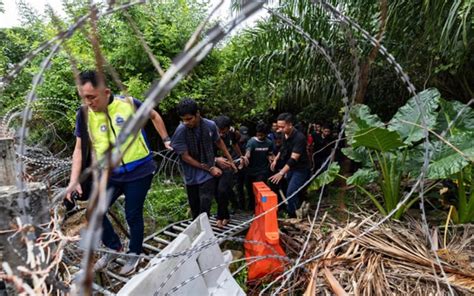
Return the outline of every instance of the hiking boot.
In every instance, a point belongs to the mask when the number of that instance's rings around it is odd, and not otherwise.
[[[118,257],[120,255],[116,253],[114,253],[106,252],[95,264],[93,268],[94,273],[95,272],[100,271],[106,268],[107,268],[108,264]]]
[[[120,269],[119,274],[125,276],[129,275],[135,272],[138,266],[141,261],[141,259],[138,254],[133,253],[129,253],[130,256],[127,256],[127,259],[123,267]]]

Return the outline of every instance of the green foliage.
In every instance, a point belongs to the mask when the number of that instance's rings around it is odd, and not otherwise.
[[[400,134],[406,144],[412,144],[424,138],[425,134],[425,130],[423,129],[423,125],[430,129],[434,127],[436,123],[437,115],[436,108],[437,110],[440,97],[439,90],[431,88],[433,89],[428,89],[421,92],[414,97],[408,100],[406,104],[399,109],[389,123],[388,128],[389,130],[396,131]]]
[[[446,131],[450,134],[455,134],[459,132],[468,131],[474,130],[474,111],[469,107],[457,101],[447,101],[440,98],[440,111],[438,115],[436,127],[436,132],[441,133]],[[453,124],[452,121],[456,121]]]
[[[182,51],[188,39],[205,16],[207,7],[199,0],[191,1],[147,1],[147,4],[133,6],[127,10],[131,17],[164,70],[170,66],[172,58]],[[77,30],[64,44],[61,51],[52,59],[50,68],[46,71],[41,85],[36,92],[37,98],[50,98],[55,101],[65,103],[71,109],[40,113],[35,114],[55,123],[56,133],[64,138],[66,142],[72,141],[75,114],[80,102],[76,89],[71,65],[74,60],[79,70],[95,68],[95,59],[90,40],[90,24],[86,23],[83,30]],[[154,68],[125,15],[121,12],[109,15],[100,19],[98,23],[98,29],[101,51],[107,61],[115,70],[126,87],[125,92],[143,100],[146,92],[153,82],[159,79],[159,75]],[[69,22],[89,11],[89,1],[65,1],[67,17],[56,22],[49,21],[28,8],[25,3],[21,2],[24,24],[22,28],[0,29],[0,76],[7,74],[12,66],[18,63],[30,52],[68,26]],[[161,111],[166,112],[171,111],[182,97],[193,97],[202,102],[213,92],[213,86],[220,61],[219,52],[214,52],[195,69],[165,98],[160,106]],[[41,62],[50,52],[43,51],[0,93],[0,116],[13,107],[23,103],[28,92],[31,88],[32,78],[40,70]],[[39,135],[32,138],[33,142],[38,140],[45,126],[41,125],[31,126],[30,135]],[[107,80],[114,93],[122,92],[110,75]],[[68,119],[56,112],[60,111],[68,114]]]
[[[356,133],[353,138],[353,148],[363,147],[376,150],[382,152],[387,152],[403,146],[403,144],[398,133],[394,131],[390,131],[384,128],[377,127],[367,128],[368,129],[361,130]]]
[[[403,177],[407,175],[407,170],[405,165],[407,152],[408,147],[403,143],[401,137],[401,132],[412,139],[413,129],[408,132],[402,124],[405,117],[412,113],[413,102],[414,98],[412,98],[402,107],[392,120],[393,124],[393,130],[387,129],[377,116],[370,113],[370,109],[364,105],[357,105],[351,110],[347,133],[349,147],[342,151],[350,158],[362,163],[364,167],[358,170],[354,175],[347,179],[348,184],[356,185],[359,189],[371,199],[381,213],[385,215],[395,210],[400,200],[401,184]],[[379,201],[376,196],[363,188],[362,186],[372,181],[376,181],[382,191],[383,204]],[[392,217],[395,219],[399,219],[414,200],[407,205],[401,206]],[[370,158],[370,162],[366,161]]]
[[[349,185],[354,185],[363,186],[376,181],[380,175],[381,174],[377,171],[370,168],[364,168],[357,170],[353,175],[348,178],[347,177],[346,183]]]
[[[466,132],[457,134],[448,138],[449,143],[450,145],[438,142],[436,146],[439,148],[434,151],[429,167],[428,177],[432,179],[440,179],[447,178],[460,172],[466,167],[474,162],[474,148],[473,144],[474,138],[474,133],[466,131]]]
[[[175,184],[166,185],[162,182],[158,182],[154,181],[147,197],[145,205],[145,217],[152,220],[155,228],[160,228],[165,226],[172,222],[187,219],[187,196],[183,185]]]
[[[458,186],[458,189],[457,193],[458,197],[457,206],[457,214],[453,220],[457,223],[474,223],[474,178],[473,174],[474,166],[470,165],[456,174],[455,180]]]
[[[340,166],[336,162],[332,162],[328,169],[324,171],[314,179],[308,189],[313,191],[319,189],[323,186],[328,184],[334,181],[338,174],[340,170]]]
[[[139,74],[138,75],[134,77],[130,77],[130,79],[126,82],[126,86],[128,91],[128,94],[136,98],[144,97],[143,96],[143,94],[149,89],[150,85],[150,84],[142,80],[141,76],[143,75]]]
[[[408,74],[417,89],[424,89],[428,86],[438,87],[445,98],[456,99],[466,102],[473,97],[474,69],[472,55],[474,43],[474,32],[472,25],[474,2],[469,0],[446,1],[442,0],[418,1],[403,0],[388,2],[386,25],[384,31],[383,43]],[[333,71],[319,53],[291,27],[285,24],[276,17],[270,16],[236,38],[239,54],[236,59],[235,79],[252,86],[256,92],[252,95],[257,104],[264,104],[269,108],[303,113],[298,118],[310,121],[316,120],[332,122],[337,116],[341,95],[336,85]],[[346,35],[338,24],[333,22],[325,11],[310,1],[292,0],[274,1],[280,5],[276,10],[289,18],[327,49],[340,69],[345,81],[350,81],[353,73],[352,58],[347,42]],[[408,94],[404,85],[396,73],[379,53],[370,68],[370,83],[364,101],[385,120],[391,118],[396,110],[403,105]],[[342,0],[335,0],[330,2],[339,8],[374,36],[380,29],[380,1]],[[357,32],[354,33],[360,53],[361,62],[366,62],[371,46]],[[319,106],[310,111],[308,109],[311,105]],[[265,101],[259,94],[267,96]],[[238,1],[234,1],[238,10]]]
[[[369,197],[383,214],[391,212],[396,206],[400,200],[401,182],[404,178],[418,177],[426,155],[425,143],[421,141],[425,134],[420,116],[419,109],[414,97],[399,109],[388,125],[388,129],[375,117],[370,114],[370,110],[367,106],[357,105],[351,112],[347,132],[348,142],[351,146],[342,150],[352,160],[362,163],[363,167],[347,179],[347,183],[355,186]],[[473,194],[470,173],[474,159],[472,124],[473,112],[471,108],[458,102],[449,102],[441,99],[439,93],[436,89],[430,89],[417,94],[424,113],[426,126],[431,132],[430,136],[429,151],[433,152],[428,168],[428,178],[435,179],[442,179],[449,178],[457,181],[458,187],[458,201],[456,215],[456,222],[465,223],[473,219],[474,213],[471,209],[473,201],[468,196]],[[382,191],[383,201],[381,205],[376,196],[361,186],[375,181]],[[413,199],[395,213],[394,218],[399,219],[403,213],[417,199]],[[446,133],[446,138],[442,138],[440,133]],[[457,118],[455,124],[450,122]]]

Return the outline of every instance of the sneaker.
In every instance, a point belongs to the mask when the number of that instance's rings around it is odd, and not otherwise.
[[[95,272],[100,271],[106,268],[110,262],[111,262],[119,256],[119,254],[115,253],[106,252],[95,264],[93,268],[94,273]]]
[[[127,259],[123,267],[120,269],[119,274],[124,276],[129,275],[135,272],[141,260],[140,256],[134,253],[129,253],[130,256],[127,256]]]

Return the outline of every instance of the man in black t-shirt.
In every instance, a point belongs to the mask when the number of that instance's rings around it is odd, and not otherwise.
[[[261,181],[266,182],[268,176],[270,161],[273,155],[272,151],[273,145],[272,141],[266,137],[267,127],[263,122],[256,125],[256,136],[252,138],[248,141],[244,158],[245,163],[249,163],[246,169],[246,184],[249,197],[248,206],[248,210],[254,210],[255,206],[255,199],[252,186],[254,182],[259,182]]]
[[[236,172],[230,165],[229,161],[225,158],[216,154],[216,165],[222,169],[222,175],[217,180],[216,194],[218,207],[217,216],[218,226],[226,226],[230,219],[230,215],[228,207],[229,199],[235,211],[242,207],[239,205],[235,194],[233,190],[234,182],[234,174]],[[233,128],[231,119],[228,116],[222,115],[215,118],[214,121],[218,129],[220,137],[221,137],[233,159],[237,159],[243,156],[239,146],[240,133]],[[219,221],[223,221],[220,224]]]
[[[288,187],[286,193],[288,204],[287,210],[289,217],[294,218],[296,217],[296,210],[299,206],[299,193],[295,194],[302,185],[306,182],[310,175],[310,169],[308,156],[306,152],[306,139],[305,135],[294,128],[294,117],[289,113],[282,113],[277,117],[278,132],[284,132],[284,137],[283,144],[277,156],[273,161],[271,165],[271,170],[274,171],[277,164],[281,159],[285,164],[281,170],[269,178],[270,182],[277,184],[286,176]]]
[[[328,162],[320,171],[321,166],[325,163],[327,159],[331,154],[333,147],[335,146],[334,139],[331,133],[331,129],[329,125],[326,124],[322,126],[321,133],[313,138],[313,165],[312,172],[314,173],[320,170],[319,174],[325,170],[326,170]]]

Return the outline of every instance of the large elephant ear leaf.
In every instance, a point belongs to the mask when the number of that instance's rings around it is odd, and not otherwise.
[[[405,144],[409,145],[424,138],[422,114],[424,115],[424,122],[429,129],[432,129],[436,125],[437,114],[436,110],[438,107],[440,98],[440,94],[438,90],[434,88],[430,88],[419,93],[414,97],[410,98],[406,104],[400,108],[389,123],[388,128],[389,130],[396,131],[400,134]]]
[[[423,166],[426,153],[424,145],[418,145],[416,146],[406,150],[407,156],[406,154],[406,159],[404,167],[405,172],[409,174],[411,178],[417,178],[420,174]],[[433,146],[431,142],[429,143],[430,147],[430,152],[433,148]]]
[[[440,98],[440,111],[438,115],[436,127],[436,132],[441,133],[445,131],[450,127],[450,133],[453,134],[458,132],[469,131],[474,131],[474,110],[469,106],[460,102],[456,101],[447,101]]]
[[[335,162],[332,162],[328,169],[324,171],[314,179],[309,187],[309,190],[317,190],[323,186],[328,184],[335,180],[336,177],[340,170],[340,166]]]
[[[474,132],[465,132],[463,133],[456,134],[448,139],[450,146],[444,143],[441,145],[437,145],[438,148],[434,151],[428,170],[428,177],[431,179],[436,179],[447,178],[461,171],[468,165],[474,163]]]
[[[348,139],[348,144],[352,145],[354,136],[358,131],[372,127],[383,127],[384,125],[378,116],[374,114],[371,114],[371,110],[368,106],[361,104],[356,104],[351,110],[349,115],[350,115],[348,124],[346,128],[346,136]]]
[[[369,128],[359,131],[355,134],[354,139],[353,148],[364,147],[377,150],[383,152],[387,152],[394,149],[404,146],[403,142],[401,141],[400,136],[397,132],[388,130],[384,128],[376,127],[373,128]]]
[[[379,176],[379,172],[373,169],[367,168],[362,168],[355,172],[352,176],[347,179],[346,183],[349,185],[355,185],[364,186],[368,184],[376,181]]]
[[[355,148],[349,147],[345,147],[341,149],[341,150],[345,156],[354,161],[362,164],[362,166],[369,166],[371,165],[370,158],[370,154],[368,150],[364,147],[359,147]]]

